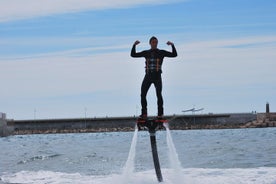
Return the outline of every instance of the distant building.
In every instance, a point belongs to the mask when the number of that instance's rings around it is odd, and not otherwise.
[[[12,134],[14,130],[14,126],[13,125],[11,126],[7,124],[6,114],[4,113],[0,112],[0,137],[7,136],[8,136]]]
[[[0,113],[0,119],[5,120],[6,118],[6,114],[1,112]]]

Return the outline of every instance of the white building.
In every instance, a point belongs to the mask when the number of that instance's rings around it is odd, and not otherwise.
[[[0,119],[5,120],[6,118],[6,114],[1,112],[0,113]]]
[[[0,137],[7,136],[11,135],[13,133],[14,129],[14,127],[13,126],[9,126],[7,125],[6,114],[1,112],[0,113]]]

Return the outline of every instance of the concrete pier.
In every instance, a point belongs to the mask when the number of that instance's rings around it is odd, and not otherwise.
[[[86,118],[64,119],[51,119],[29,120],[10,120],[6,123],[14,126],[14,134],[28,134],[51,133],[67,133],[90,132],[99,132],[122,131],[133,131],[134,129],[137,117],[116,117],[94,118]],[[248,128],[245,126],[252,122],[257,121],[259,115],[254,113],[230,113],[226,114],[208,114],[186,115],[177,115],[165,116],[166,119],[170,120],[169,125],[171,130],[205,129],[211,129],[234,128]]]

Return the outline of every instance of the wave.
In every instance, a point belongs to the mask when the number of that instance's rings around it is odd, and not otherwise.
[[[32,157],[31,158],[22,160],[17,163],[19,164],[24,164],[35,161],[40,160],[46,160],[61,156],[61,154],[54,154],[52,155],[40,155]]]
[[[162,172],[163,172],[164,184],[233,184],[276,184],[276,167],[262,167],[260,168],[242,168],[220,169],[196,168],[188,168],[182,169],[181,174],[176,178],[174,178],[174,169],[163,169]],[[79,173],[67,173],[48,171],[22,171],[12,174],[6,174],[2,175],[0,179],[0,183],[2,182],[5,184],[49,184],[47,183],[56,184],[103,184],[118,183],[147,184],[151,184],[158,183],[156,179],[154,170],[148,170],[150,171],[136,172],[128,176],[116,174],[104,176],[83,175]]]

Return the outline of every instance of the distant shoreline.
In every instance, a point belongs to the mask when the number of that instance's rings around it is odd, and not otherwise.
[[[125,132],[134,130],[135,124],[137,117],[106,117],[104,118],[87,118],[65,119],[53,119],[31,120],[7,120],[8,127],[12,128],[12,135],[38,134],[63,133],[77,133],[100,132]],[[175,130],[209,129],[222,129],[245,128],[253,128],[276,127],[276,113],[227,113],[223,114],[207,114],[185,115],[178,115],[164,116],[169,120],[170,129]]]

